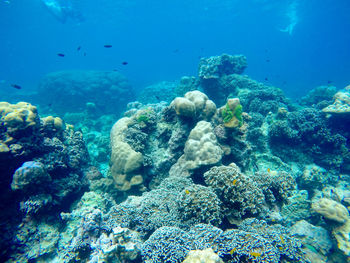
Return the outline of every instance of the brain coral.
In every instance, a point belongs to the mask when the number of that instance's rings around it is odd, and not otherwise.
[[[111,175],[114,179],[116,188],[121,191],[125,191],[130,190],[132,186],[136,186],[142,184],[143,180],[142,176],[139,174],[137,174],[137,170],[142,166],[143,162],[143,157],[141,153],[133,150],[129,144],[125,142],[124,137],[124,132],[128,127],[132,120],[128,116],[117,121],[114,125],[111,130],[110,136],[111,142],[111,148],[110,171]]]
[[[209,122],[204,121],[200,121],[192,130],[185,145],[184,151],[184,155],[181,157],[186,164],[187,169],[191,170],[196,169],[204,165],[210,165],[218,163],[221,159],[223,155],[223,152],[218,143],[212,126]]]

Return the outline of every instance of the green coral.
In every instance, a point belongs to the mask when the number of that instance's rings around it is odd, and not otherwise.
[[[137,117],[137,122],[140,123],[142,122],[147,123],[149,121],[149,117],[146,115],[144,114],[142,114]]]
[[[232,119],[234,115],[228,104],[229,103],[226,103],[226,107],[222,110],[222,114],[223,122],[226,123],[230,122]]]
[[[236,117],[239,122],[239,126],[242,126],[243,122],[242,114],[243,112],[243,108],[241,104],[240,104],[238,105],[237,105],[234,112],[234,116]]]
[[[224,123],[227,123],[231,121],[233,117],[236,117],[239,122],[239,126],[242,126],[243,122],[242,114],[243,112],[243,108],[241,104],[239,104],[235,107],[234,111],[231,110],[227,102],[226,105],[224,109],[223,109],[221,113],[223,120]]]

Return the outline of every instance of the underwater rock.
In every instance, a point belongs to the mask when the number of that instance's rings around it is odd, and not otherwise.
[[[134,92],[131,86],[125,77],[118,72],[112,71],[60,71],[47,74],[41,81],[39,86],[36,100],[43,105],[49,104],[50,109],[57,113],[62,115],[68,112],[80,112],[86,108],[86,103],[94,103],[96,107],[95,115],[114,114],[123,110],[128,102],[134,99]]]

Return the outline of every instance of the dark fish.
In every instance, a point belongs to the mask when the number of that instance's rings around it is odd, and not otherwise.
[[[266,76],[264,80],[267,81],[268,81],[268,78]]]
[[[181,50],[178,49],[176,49],[172,51],[174,52],[172,53],[177,53]]]
[[[113,46],[109,44],[107,44],[103,46],[106,48],[111,48]]]
[[[46,106],[51,107],[52,105],[52,103],[50,103]]]
[[[155,98],[159,101],[160,101],[160,97],[156,95],[155,94]]]
[[[65,54],[61,53],[56,54],[60,57],[65,57]]]
[[[86,52],[84,52],[83,56],[86,56]]]
[[[327,84],[330,84],[334,82],[330,80],[329,80],[328,79]]]
[[[11,84],[11,88],[12,87],[16,89],[22,89],[22,87],[16,84]]]
[[[266,62],[270,62],[270,59],[266,59]]]
[[[120,64],[124,65],[127,65],[129,63],[125,61]]]
[[[77,51],[80,51],[81,50],[81,46],[78,46],[77,49]]]

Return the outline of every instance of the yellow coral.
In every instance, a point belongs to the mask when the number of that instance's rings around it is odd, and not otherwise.
[[[25,102],[19,102],[16,104],[11,104],[7,102],[0,102],[0,110],[1,122],[3,122],[5,126],[18,129],[23,129],[32,126],[36,125],[38,122],[37,108],[29,103]]]

